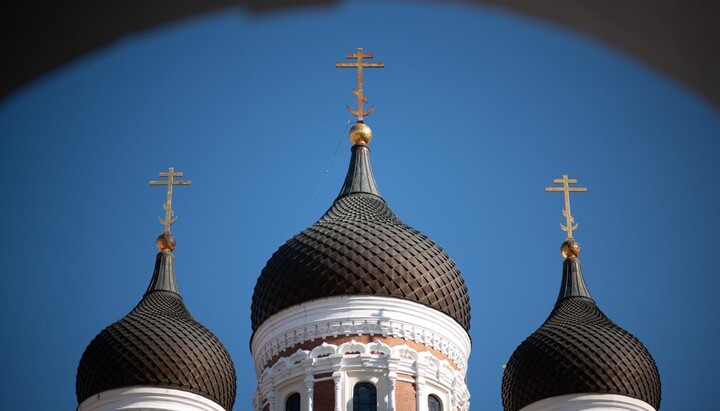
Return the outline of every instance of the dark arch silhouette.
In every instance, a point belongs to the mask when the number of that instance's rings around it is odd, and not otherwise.
[[[209,12],[235,7],[266,15],[281,9],[335,5],[340,0],[158,0],[149,2],[136,0],[109,0],[100,2],[91,0],[74,0],[50,2],[30,0],[17,3],[4,14],[2,39],[4,64],[0,65],[0,96],[4,98],[32,80],[83,55],[101,48],[129,35],[174,21]],[[498,7],[547,20],[578,31],[607,43],[673,77],[678,81],[693,89],[717,107],[720,107],[720,24],[715,24],[720,12],[720,2],[709,1],[657,0],[650,2],[600,2],[589,0],[559,0],[551,2],[539,2],[535,0],[467,0],[456,4]]]
[[[285,405],[285,410],[288,411],[299,411],[301,408],[301,398],[299,393],[293,393],[293,394],[289,396],[286,400]]]

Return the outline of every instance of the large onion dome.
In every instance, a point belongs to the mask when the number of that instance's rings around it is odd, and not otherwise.
[[[366,142],[353,140],[352,155],[347,176],[338,196],[328,211],[313,225],[294,236],[276,251],[263,269],[254,289],[251,310],[252,328],[255,332],[265,320],[282,310],[309,301],[333,296],[366,294],[395,297],[417,302],[436,309],[450,316],[468,331],[470,324],[470,309],[468,293],[460,272],[450,257],[433,241],[418,231],[406,225],[393,213],[379,193],[369,161],[369,149]],[[365,124],[359,123],[351,131],[351,140],[355,129]]]
[[[166,387],[190,392],[206,397],[228,410],[232,409],[236,394],[236,376],[233,363],[227,350],[216,336],[193,318],[185,306],[177,288],[174,267],[174,255],[166,249],[157,254],[152,280],[143,298],[129,314],[100,332],[87,347],[78,366],[76,385],[77,401],[81,403],[93,395],[112,389],[135,386],[150,387]]]
[[[614,323],[602,312],[591,296],[585,284],[579,260],[572,254],[564,260],[561,288],[555,307],[543,325],[523,342],[512,355],[503,374],[502,385],[502,400],[505,411],[516,411],[537,401],[562,395],[587,393],[600,394],[617,394],[641,400],[659,410],[661,398],[661,384],[658,369],[649,351],[637,338]]]

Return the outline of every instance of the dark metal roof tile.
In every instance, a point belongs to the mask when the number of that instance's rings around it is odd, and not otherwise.
[[[107,390],[131,386],[156,386],[174,388],[195,393],[211,399],[228,410],[232,408],[236,392],[236,380],[234,366],[229,354],[221,342],[206,328],[195,320],[187,310],[178,294],[165,288],[176,290],[174,274],[170,254],[159,253],[156,267],[151,284],[143,298],[130,313],[98,334],[87,347],[78,366],[76,382],[76,391],[78,404],[94,395]]]
[[[252,310],[252,326],[254,331],[270,316],[286,308],[312,300],[335,295],[360,294],[383,295],[411,300],[422,303],[448,314],[467,330],[470,323],[470,310],[468,293],[459,271],[448,255],[430,239],[400,221],[378,195],[356,193],[340,197],[317,223],[294,237],[273,254],[260,275],[253,295]],[[318,258],[318,244],[324,244],[323,257]],[[298,284],[313,284],[322,286],[303,288]],[[431,303],[427,295],[433,295]],[[274,297],[284,295],[281,299]]]
[[[656,363],[647,349],[637,338],[615,324],[599,309],[586,288],[578,260],[571,257],[565,261],[560,293],[555,307],[543,325],[517,348],[509,360],[502,377],[502,398],[505,411],[516,411],[539,400],[567,394],[580,393],[599,393],[618,394],[639,399],[659,410],[661,399],[661,382]]]

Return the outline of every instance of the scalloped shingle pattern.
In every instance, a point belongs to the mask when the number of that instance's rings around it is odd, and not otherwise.
[[[410,300],[432,307],[449,315],[468,331],[470,323],[470,304],[466,286],[456,265],[442,249],[426,236],[401,222],[379,196],[362,193],[354,193],[339,198],[318,222],[293,237],[276,251],[265,266],[256,284],[252,300],[251,315],[253,332],[272,315],[284,309],[312,300],[339,295],[360,294],[382,295]]]
[[[76,393],[79,404],[93,395],[111,389],[133,386],[150,386],[174,388],[195,393],[211,399],[227,410],[232,409],[236,393],[236,379],[234,367],[229,354],[217,337],[193,318],[177,294],[165,291],[148,292],[134,309],[125,317],[106,328],[91,341],[79,364],[76,383]]]
[[[559,301],[546,322],[517,348],[507,364],[502,381],[502,398],[505,411],[516,411],[536,401],[561,395],[577,393],[599,393],[618,394],[642,400],[659,410],[661,396],[661,387],[658,369],[650,353],[638,339],[609,320],[591,298],[574,297]]]

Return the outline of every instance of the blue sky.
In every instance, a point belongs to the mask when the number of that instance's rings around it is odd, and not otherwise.
[[[590,189],[572,198],[588,288],[608,317],[643,340],[658,363],[663,383],[663,410],[707,409],[719,381],[718,273],[720,114],[697,95],[623,53],[567,29],[490,8],[401,3],[369,2],[256,16],[235,10],[207,15],[131,36],[39,79],[0,105],[0,270],[2,277],[0,408],[18,410],[75,409],[74,374],[84,348],[101,329],[129,312],[144,293],[152,271],[164,191],[146,183],[172,165],[194,183],[175,191],[176,266],[180,290],[190,311],[226,344],[237,366],[239,387],[235,410],[250,409],[255,379],[248,344],[250,334],[249,305],[255,281],[268,258],[287,239],[319,218],[337,195],[349,160],[346,103],[353,104],[354,72],[335,69],[333,64],[360,46],[387,64],[385,69],[366,71],[365,91],[376,110],[366,121],[373,129],[372,162],[380,190],[399,218],[436,240],[458,264],[471,292],[473,352],[468,373],[472,410],[500,410],[501,367],[521,341],[541,325],[554,303],[561,275],[562,196],[543,189],[566,173]]]

